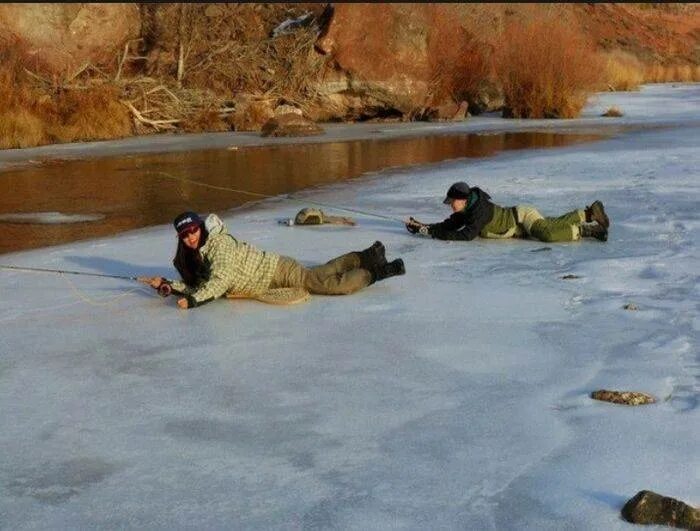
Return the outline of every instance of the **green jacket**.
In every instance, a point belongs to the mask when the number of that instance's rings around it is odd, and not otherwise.
[[[463,240],[470,241],[479,236],[483,238],[510,238],[517,232],[517,224],[513,209],[499,206],[491,201],[489,194],[475,186],[470,192],[467,204],[463,210],[454,213],[442,222],[429,225],[428,232],[434,238],[445,240]]]
[[[210,214],[205,221],[205,227],[208,232],[206,243],[199,249],[205,268],[208,272],[207,278],[194,288],[190,288],[182,281],[171,281],[172,289],[186,296],[191,305],[196,306],[230,293],[252,295],[264,292],[270,284],[278,263],[279,255],[257,249],[245,242],[239,241],[229,234],[222,220],[215,214]]]
[[[509,238],[513,236],[517,229],[517,222],[514,213],[513,207],[504,207],[494,204],[494,211],[491,219],[482,229],[479,234],[481,238]]]

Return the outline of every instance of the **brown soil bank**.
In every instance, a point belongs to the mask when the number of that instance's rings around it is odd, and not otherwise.
[[[12,148],[54,143],[104,139],[159,132],[258,131],[269,119],[294,112],[316,122],[368,120],[456,120],[494,109],[512,117],[575,117],[593,90],[632,90],[644,81],[691,81],[700,79],[700,6],[696,4],[275,4],[83,3],[79,4],[0,4],[0,90],[5,104],[0,112],[0,147]]]

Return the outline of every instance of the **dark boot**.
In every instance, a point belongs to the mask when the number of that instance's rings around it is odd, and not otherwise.
[[[596,222],[606,230],[609,228],[610,224],[609,219],[605,212],[603,203],[597,200],[589,206],[585,208],[585,214],[586,222],[590,223],[592,222]]]
[[[606,228],[596,223],[590,224],[584,224],[580,225],[581,238],[595,238],[603,242],[607,241],[608,237],[608,232]]]
[[[387,263],[385,255],[385,246],[379,241],[375,241],[372,246],[362,251],[358,252],[360,259],[360,268],[366,269],[371,271],[372,267],[379,265],[383,265]]]
[[[372,266],[369,270],[372,276],[372,283],[394,276],[405,274],[405,267],[402,259],[396,259],[391,262]]]

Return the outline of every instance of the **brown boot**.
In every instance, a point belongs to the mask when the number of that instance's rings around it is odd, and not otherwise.
[[[609,219],[605,212],[604,207],[602,201],[597,200],[589,206],[585,208],[585,214],[586,222],[590,223],[592,222],[596,222],[600,225],[607,230],[610,225]]]
[[[606,228],[597,223],[593,223],[589,224],[581,224],[580,227],[581,238],[594,238],[604,242],[608,240],[608,232]]]

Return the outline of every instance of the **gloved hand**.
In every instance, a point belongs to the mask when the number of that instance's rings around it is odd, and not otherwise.
[[[419,232],[420,229],[423,224],[412,217],[410,217],[408,221],[404,223],[408,231],[414,234]]]
[[[412,217],[406,222],[406,227],[408,231],[414,234],[418,233],[422,235],[429,235],[429,226],[417,220]]]

